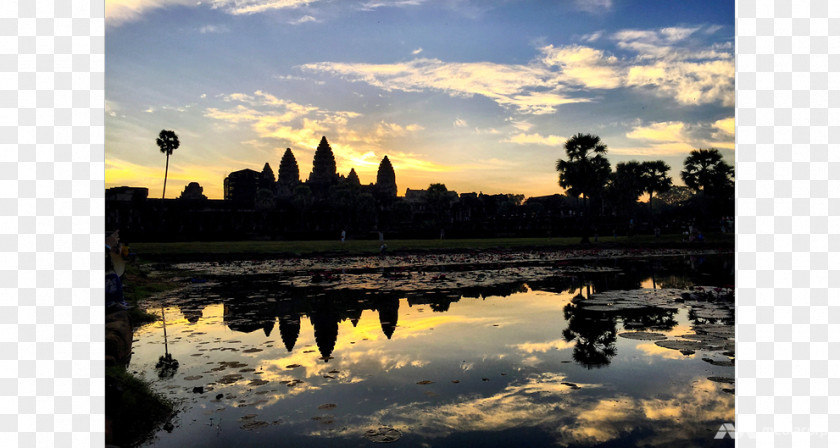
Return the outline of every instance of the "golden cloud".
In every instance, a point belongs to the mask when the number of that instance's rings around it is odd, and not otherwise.
[[[731,117],[715,121],[712,126],[725,134],[734,138],[735,134],[735,117]]]
[[[684,154],[698,148],[707,147],[734,149],[734,118],[725,118],[712,123],[688,124],[677,121],[653,123],[647,125],[634,127],[631,131],[625,134],[627,138],[648,142],[648,146],[644,147],[618,148],[611,148],[612,153],[624,155],[637,155],[664,156]]]
[[[680,142],[686,140],[685,129],[685,124],[681,122],[662,122],[654,123],[645,127],[636,127],[630,132],[626,134],[626,137],[633,139],[663,142]]]
[[[515,135],[504,141],[506,142],[518,144],[522,145],[531,144],[550,146],[563,146],[568,138],[554,135],[544,136],[536,133],[530,134],[520,133]]]
[[[543,353],[553,350],[561,350],[575,347],[575,342],[569,342],[562,339],[557,339],[557,340],[542,342],[527,342],[515,345],[516,349],[529,354],[538,352]]]
[[[388,91],[418,92],[428,89],[443,91],[453,96],[469,97],[479,95],[489,98],[504,106],[511,106],[527,113],[542,113],[553,112],[558,105],[584,101],[583,99],[572,99],[555,92],[539,92],[532,89],[552,89],[556,87],[553,74],[544,67],[535,65],[508,65],[485,62],[465,63],[448,63],[435,59],[416,59],[409,62],[389,64],[374,64],[325,62],[303,65],[298,68],[306,71],[327,73],[356,82],[364,82]]]

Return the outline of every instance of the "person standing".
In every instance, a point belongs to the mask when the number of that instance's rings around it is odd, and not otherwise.
[[[125,310],[132,308],[126,303],[123,291],[123,287],[121,278],[125,269],[125,262],[123,258],[123,248],[119,241],[119,229],[106,238],[105,271],[105,287],[106,311]]]

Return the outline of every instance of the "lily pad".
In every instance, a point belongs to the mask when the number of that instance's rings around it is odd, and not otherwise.
[[[381,428],[369,430],[365,432],[364,437],[373,442],[378,443],[389,443],[397,441],[401,438],[402,434],[399,430],[389,427],[379,427]]]
[[[416,383],[416,384],[421,385],[433,384],[435,382],[428,380],[424,380]]]
[[[643,332],[629,332],[619,333],[618,336],[629,339],[650,341],[651,340],[662,340],[667,339],[667,336],[661,333]]]
[[[323,404],[319,406],[318,405],[318,409],[331,409],[336,407],[338,405],[331,403],[326,403],[328,404]]]
[[[221,379],[218,380],[219,383],[226,384],[230,384],[234,383],[243,378],[242,375],[236,374],[231,374],[223,376]]]
[[[698,341],[682,340],[662,340],[654,342],[656,345],[661,347],[679,351],[686,350],[700,350],[706,348],[706,344]]]
[[[270,424],[264,421],[254,421],[243,424],[240,429],[247,430],[254,430],[262,428],[269,425]]]
[[[714,382],[731,384],[735,384],[735,378],[731,377],[725,377],[711,376],[713,377],[708,377],[707,379]]]
[[[721,360],[709,358],[702,358],[702,360],[713,365],[718,366],[733,366],[735,365],[734,360],[727,359],[725,360]]]

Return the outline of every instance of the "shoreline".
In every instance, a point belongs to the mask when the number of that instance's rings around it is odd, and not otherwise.
[[[659,238],[647,235],[632,237],[603,237],[597,242],[581,245],[579,237],[547,238],[512,238],[433,240],[385,240],[387,247],[386,256],[450,254],[490,252],[512,253],[519,252],[543,252],[593,250],[627,250],[644,252],[666,249],[675,250],[716,250],[735,251],[735,234],[716,234],[709,235],[703,243],[688,243],[682,241],[682,235],[664,235]],[[130,248],[144,262],[175,262],[253,260],[315,258],[339,258],[359,256],[379,256],[381,242],[374,240],[353,240],[344,242],[322,240],[318,241],[231,241],[209,242],[148,242],[131,244]]]

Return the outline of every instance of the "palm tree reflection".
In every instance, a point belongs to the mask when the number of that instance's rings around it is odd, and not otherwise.
[[[568,323],[567,328],[563,330],[563,336],[566,342],[576,341],[573,351],[573,359],[579,364],[589,369],[608,366],[617,352],[615,345],[617,334],[615,317],[611,316],[606,313],[588,311],[570,303],[563,308],[564,316]]]

